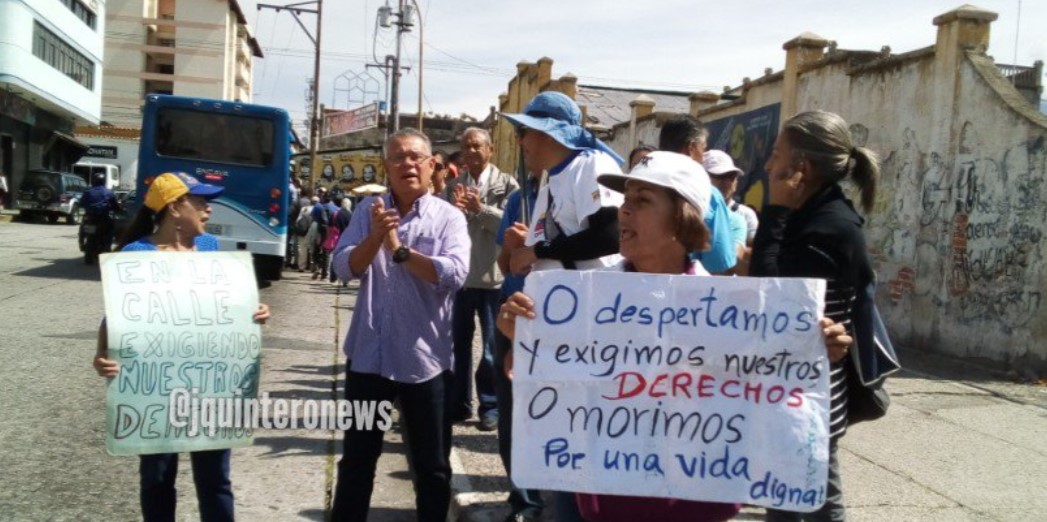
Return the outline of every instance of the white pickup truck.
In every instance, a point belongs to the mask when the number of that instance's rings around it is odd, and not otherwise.
[[[84,179],[90,185],[95,173],[102,172],[106,174],[106,187],[112,190],[116,190],[120,184],[120,167],[116,165],[87,162],[78,162],[72,166],[73,173]]]

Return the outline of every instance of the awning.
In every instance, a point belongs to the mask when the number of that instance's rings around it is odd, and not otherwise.
[[[51,146],[60,141],[75,149],[80,150],[82,154],[87,152],[90,146],[80,141],[73,136],[59,131],[52,131],[53,133]]]

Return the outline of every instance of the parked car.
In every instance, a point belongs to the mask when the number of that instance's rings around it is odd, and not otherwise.
[[[81,195],[89,186],[87,182],[75,174],[43,170],[32,170],[27,173],[20,186],[16,200],[16,205],[22,217],[29,220],[37,216],[46,216],[49,222],[54,223],[64,216],[67,224],[79,224],[82,220],[84,211],[80,204]]]

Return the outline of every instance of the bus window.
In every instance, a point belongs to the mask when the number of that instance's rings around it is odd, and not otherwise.
[[[266,119],[239,115],[208,113],[187,109],[166,107],[159,110],[157,116],[156,153],[166,157],[262,167],[269,167],[273,162],[274,130],[273,121]]]

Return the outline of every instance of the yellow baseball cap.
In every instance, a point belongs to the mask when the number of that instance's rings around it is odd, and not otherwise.
[[[183,172],[167,172],[156,177],[150,182],[144,201],[146,206],[156,212],[162,211],[166,206],[185,194],[189,194],[210,199],[218,197],[223,191],[224,187],[203,183]]]

